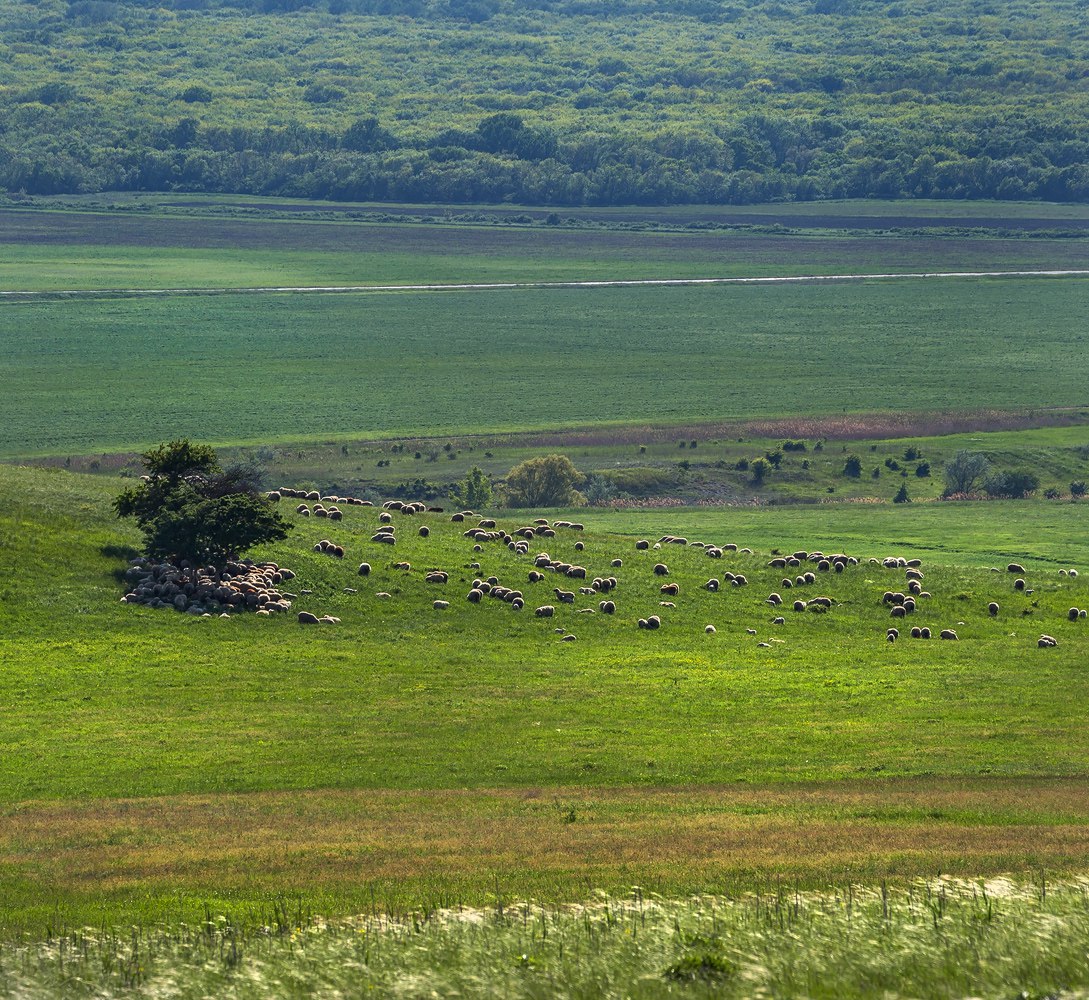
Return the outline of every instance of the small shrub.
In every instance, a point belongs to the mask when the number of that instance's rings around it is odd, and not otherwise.
[[[1070,484],[1071,495],[1075,498],[1083,497],[1087,491],[1087,487],[1085,481],[1072,481]]]
[[[843,475],[853,478],[860,478],[862,471],[862,465],[860,457],[856,454],[850,454],[846,460],[843,470]]]
[[[1062,493],[1058,488],[1051,487],[1044,491],[1044,497],[1049,500],[1056,500],[1061,499]]]
[[[894,459],[890,457],[885,460],[885,466],[889,469],[893,471],[899,471],[901,467],[898,462]]]
[[[930,476],[931,470],[930,463],[926,461],[922,461],[916,466],[915,475],[920,478],[925,478]]]
[[[782,450],[786,452],[805,452],[807,448],[805,440],[786,440],[782,446]]]
[[[893,502],[898,504],[910,502],[910,496],[909,496],[906,483],[903,483],[893,499]]]
[[[739,471],[747,471],[750,465],[749,460],[745,458],[741,458],[735,465],[735,469]]]
[[[910,445],[905,451],[903,457],[905,461],[916,461],[922,456],[918,449]]]

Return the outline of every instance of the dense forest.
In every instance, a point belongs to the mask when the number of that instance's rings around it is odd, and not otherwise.
[[[1089,200],[1089,18],[1078,0],[389,0],[0,0],[0,189],[31,194],[126,190],[233,192],[347,200],[593,205],[754,202],[854,197],[1000,198],[1081,201]]]

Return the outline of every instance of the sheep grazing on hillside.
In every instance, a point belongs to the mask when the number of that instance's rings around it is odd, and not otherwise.
[[[1006,568],[1008,573],[1020,573],[1022,574],[1026,572],[1024,567],[1020,564],[1010,562]]]
[[[1071,621],[1076,621],[1080,617],[1081,613],[1079,609],[1075,607],[1073,607],[1068,610],[1068,619]]]
[[[899,635],[898,629],[894,628],[889,628],[887,631],[887,642],[894,642],[898,639]]]
[[[922,627],[920,631],[920,638],[926,640],[931,639],[931,631],[929,627]]]
[[[705,589],[711,592],[716,592],[719,590],[720,584],[719,580],[715,578],[710,578],[704,585],[704,589]]]
[[[309,612],[303,611],[298,612],[298,620],[299,624],[316,624],[320,621],[317,616]]]
[[[433,603],[433,608],[436,610],[445,610],[450,606],[448,601],[444,600],[434,600]]]
[[[793,604],[793,610],[796,612],[802,612],[806,610],[807,606],[807,602],[802,600],[796,600]]]
[[[614,614],[616,609],[615,603],[611,600],[606,600],[599,603],[599,608],[603,614]]]
[[[1026,582],[1023,578],[1019,578],[1014,581],[1014,586],[1015,590],[1022,591],[1026,588]]]
[[[623,565],[623,559],[617,558],[612,560],[611,567],[616,568],[621,568]]]
[[[1039,648],[1043,648],[1056,647],[1058,644],[1055,638],[1046,634],[1041,634],[1037,644]]]
[[[465,597],[471,603],[480,603],[484,595],[480,589],[472,588]]]
[[[670,596],[677,596],[679,593],[679,584],[675,583],[668,583],[660,586],[660,592],[665,595]]]
[[[650,542],[644,539],[640,539],[635,544],[635,548],[638,550],[648,550],[650,547]]]
[[[911,637],[917,639],[921,637],[922,631],[920,627],[916,626],[912,628],[910,633]]]
[[[939,638],[943,640],[952,640],[954,641],[960,639],[956,631],[952,629],[942,629],[939,634]]]
[[[669,575],[669,569],[664,563],[656,563],[653,569],[654,575],[659,576],[664,576]]]
[[[991,617],[996,617],[999,613],[1000,609],[1000,605],[996,602],[989,602],[987,607],[988,612]]]
[[[392,522],[392,515],[387,511],[383,511],[380,515],[379,519],[381,524],[388,524]]]
[[[554,587],[554,592],[557,599],[560,603],[574,603],[575,597],[575,593],[571,591],[565,591]]]
[[[545,605],[536,608],[534,614],[538,617],[552,617],[555,612],[554,606],[549,605]]]
[[[418,536],[424,538],[429,537],[430,533],[429,527],[425,525],[421,525],[418,530]]]
[[[783,598],[776,592],[772,592],[769,596],[765,603],[774,606],[780,606],[783,602]]]

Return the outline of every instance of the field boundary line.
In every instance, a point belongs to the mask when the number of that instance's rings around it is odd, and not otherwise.
[[[860,282],[878,280],[920,280],[978,278],[1053,278],[1089,276],[1089,269],[1071,270],[1019,270],[952,272],[923,272],[774,276],[742,276],[699,278],[619,279],[551,281],[405,284],[399,285],[337,285],[180,288],[149,288],[0,290],[0,300],[132,297],[281,294],[374,294],[485,291],[586,289],[642,287],[674,287],[722,285],[797,284]]]

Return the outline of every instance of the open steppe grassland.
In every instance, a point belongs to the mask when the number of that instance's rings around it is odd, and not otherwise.
[[[203,618],[119,604],[120,579],[135,537],[108,509],[121,480],[7,466],[0,470],[3,744],[0,829],[6,929],[195,918],[208,906],[256,918],[283,897],[326,915],[495,898],[580,899],[596,888],[620,892],[637,883],[667,894],[744,890],[784,875],[803,885],[960,872],[1081,870],[1089,841],[1085,770],[1086,626],[1067,609],[1089,605],[1086,575],[1059,574],[1086,562],[1081,505],[1028,502],[867,508],[858,522],[842,511],[669,511],[653,523],[699,532],[699,540],[754,548],[714,559],[692,544],[637,551],[635,533],[650,527],[649,512],[580,512],[586,531],[561,530],[522,557],[491,541],[478,552],[447,513],[398,518],[396,547],[370,542],[379,511],[348,506],[342,523],[300,518],[290,540],[257,553],[296,570],[297,608],[335,615],[340,624],[302,629],[291,616]],[[915,555],[920,535],[941,539],[941,554],[922,553],[926,597],[911,618],[893,620],[881,594],[905,585],[904,574],[867,561],[890,554]],[[565,577],[527,582],[537,548],[619,580],[613,617]],[[842,573],[817,571],[817,583],[784,589],[771,550],[842,549],[862,559]],[[465,600],[472,578],[493,576],[528,593],[523,612],[495,599]],[[909,639],[912,624],[957,629],[959,641]],[[312,551],[320,535],[346,546],[343,561]],[[793,600],[831,596],[829,611],[792,611]],[[1027,590],[1017,591],[1003,561],[1017,553]],[[702,587],[727,571],[746,575],[747,586]],[[511,530],[537,514],[507,512],[500,523]],[[446,586],[423,581],[431,566],[452,574]],[[653,613],[663,618],[656,632],[634,624]],[[574,605],[557,602],[553,587],[575,591]],[[1057,637],[1056,648],[1037,648],[1042,631]],[[546,602],[558,608],[549,620],[532,613]],[[678,596],[661,595],[662,581],[680,584]],[[773,589],[786,599],[783,608],[765,603]]]

